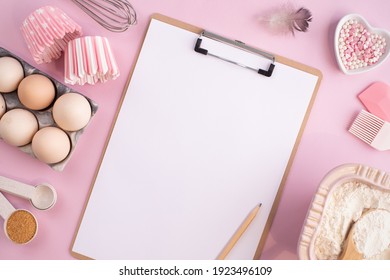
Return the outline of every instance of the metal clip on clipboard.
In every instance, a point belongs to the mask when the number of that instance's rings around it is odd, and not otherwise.
[[[205,55],[209,55],[223,60],[245,68],[255,71],[258,73],[267,77],[271,77],[272,74],[275,67],[274,62],[275,62],[275,58],[273,55],[247,45],[245,43],[235,40],[228,39],[219,35],[207,31],[203,31],[200,35],[196,42],[194,49],[197,52]],[[209,52],[207,49],[201,48],[202,37],[204,37],[218,41],[229,45],[242,50],[258,55],[262,56],[272,61],[269,66],[268,70],[260,69],[256,69],[252,67],[233,61],[229,59]]]

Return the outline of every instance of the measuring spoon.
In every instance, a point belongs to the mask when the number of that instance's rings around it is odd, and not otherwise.
[[[371,249],[373,249],[379,253],[387,249],[389,245],[389,238],[387,241],[379,242],[372,243],[373,240],[379,239],[379,236],[388,236],[390,221],[389,223],[390,213],[387,209],[370,209],[362,214],[362,215],[352,226],[349,233],[344,246],[344,250],[339,258],[343,260],[359,260],[364,258],[364,253],[366,245]],[[359,249],[355,242],[355,232],[362,232],[367,233],[364,235],[365,239],[359,247],[364,247]],[[365,226],[361,225],[365,222]],[[383,217],[384,214],[387,217]]]
[[[26,210],[22,209],[15,209],[11,203],[6,199],[4,195],[0,191],[0,216],[5,220],[4,225],[4,231],[7,237],[12,241],[18,244],[24,244],[28,243],[34,239],[37,233],[38,229],[38,224],[36,219],[34,215],[30,212]]]
[[[341,260],[359,260],[363,259],[363,254],[358,251],[356,247],[355,242],[353,238],[354,233],[355,229],[355,225],[354,227],[353,225],[348,235],[346,241],[345,239],[344,249],[342,252],[342,253],[339,258]]]
[[[26,199],[29,199],[32,205],[37,209],[41,210],[45,210],[49,209],[54,206],[57,198],[57,194],[54,188],[49,184],[40,184],[36,186],[32,186],[21,182],[16,181],[12,179],[0,176],[0,190],[8,193],[13,194]]]

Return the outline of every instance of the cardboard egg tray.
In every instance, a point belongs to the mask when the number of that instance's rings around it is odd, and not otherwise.
[[[23,67],[25,77],[32,74],[42,74],[49,78],[53,83],[55,85],[56,93],[55,99],[49,108],[43,110],[37,111],[26,108],[19,100],[16,91],[9,93],[0,93],[4,98],[6,105],[6,111],[17,108],[25,109],[31,112],[36,116],[39,125],[39,129],[49,126],[53,126],[58,127],[54,121],[52,114],[52,106],[56,100],[62,95],[71,92],[78,93],[84,96],[89,101],[91,108],[91,119],[96,112],[98,108],[97,104],[95,102],[79,92],[72,89],[54,79],[45,73],[32,66],[17,56],[5,49],[0,47],[0,57],[9,56],[19,60]],[[80,130],[72,132],[65,131],[69,137],[71,144],[71,148],[67,157],[60,162],[48,165],[55,170],[60,171],[64,169],[75,149],[78,139],[88,125],[87,126]],[[17,148],[22,151],[36,158],[32,152],[31,143]]]

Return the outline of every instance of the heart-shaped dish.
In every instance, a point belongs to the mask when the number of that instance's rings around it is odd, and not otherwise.
[[[390,53],[390,33],[384,29],[376,28],[371,27],[367,21],[361,16],[357,14],[349,14],[341,18],[339,21],[335,31],[334,46],[336,59],[340,69],[346,74],[350,75],[351,74],[356,74],[366,72],[375,68],[382,64],[388,57]],[[385,43],[386,43],[383,54],[378,58],[380,59],[370,65],[354,68],[356,69],[349,69],[344,63],[341,57],[339,46],[341,35],[341,31],[343,28],[344,24],[351,20],[361,24],[369,33],[374,35],[376,34],[385,39]]]

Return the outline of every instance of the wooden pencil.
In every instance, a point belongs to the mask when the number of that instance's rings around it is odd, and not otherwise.
[[[259,211],[262,204],[261,203],[255,207],[248,215],[246,219],[243,222],[229,241],[218,256],[217,258],[218,260],[222,260],[226,258],[226,257],[246,230],[256,216]]]

